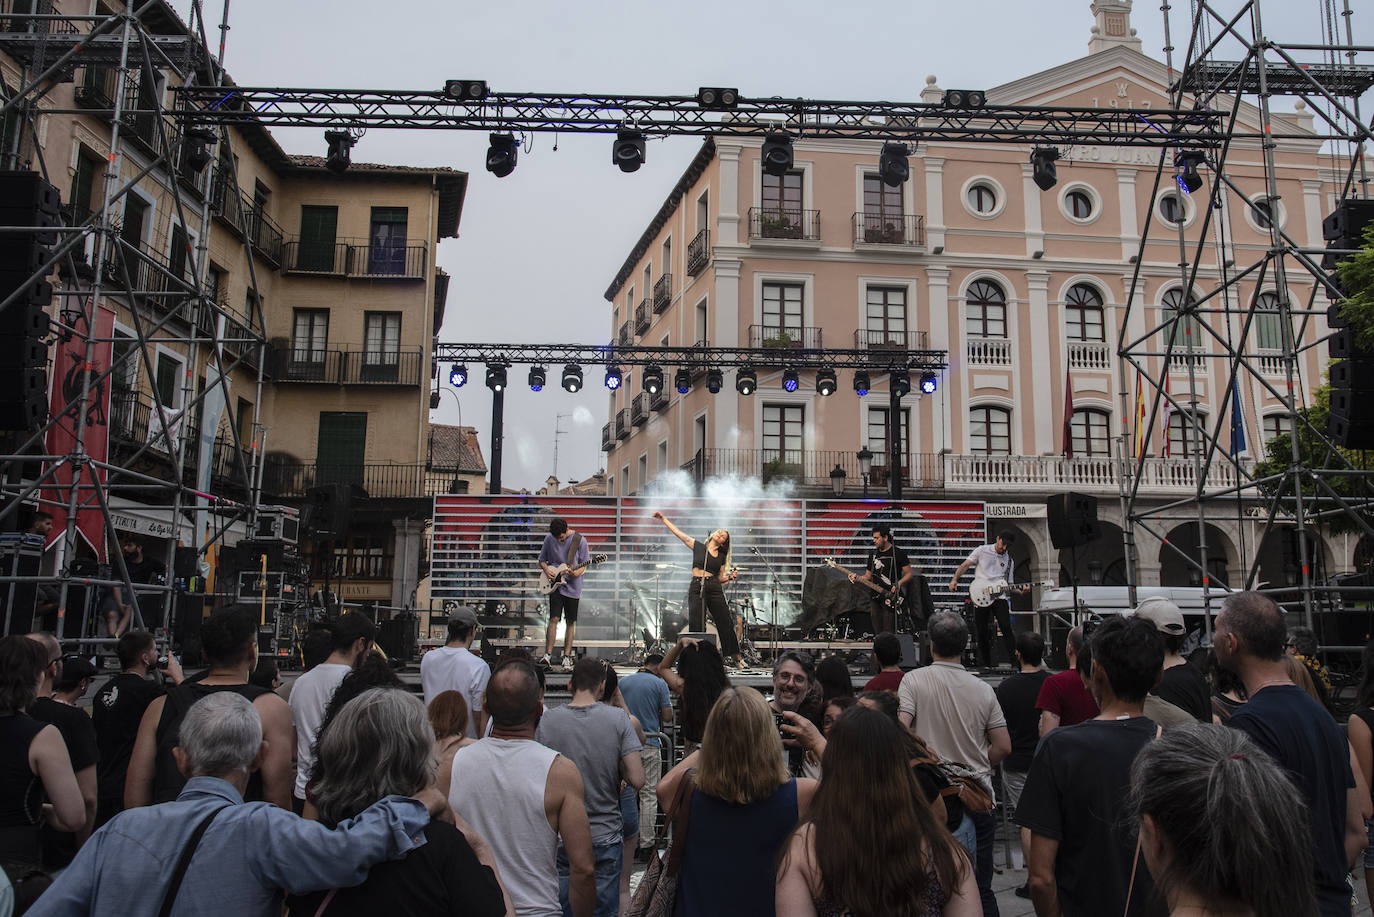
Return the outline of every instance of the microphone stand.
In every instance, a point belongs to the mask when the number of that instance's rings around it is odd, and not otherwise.
[[[771,614],[770,619],[772,652],[774,662],[778,657],[778,591],[781,586],[775,569],[771,563],[760,551],[757,546],[751,546],[750,551],[762,561],[769,573],[770,584],[769,588],[771,601]]]

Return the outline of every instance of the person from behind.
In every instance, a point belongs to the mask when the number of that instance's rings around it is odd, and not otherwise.
[[[36,717],[56,725],[64,736],[87,810],[86,824],[73,833],[45,826],[42,833],[44,867],[51,871],[65,868],[93,830],[98,806],[98,741],[91,717],[78,707],[80,700],[88,691],[97,671],[90,659],[69,653],[61,658],[50,698],[37,700],[31,712]],[[83,767],[79,766],[83,762],[90,762]]]
[[[438,768],[436,776],[436,786],[447,795],[450,788],[451,768],[453,756],[458,750],[477,741],[466,736],[465,730],[469,718],[465,699],[460,691],[448,690],[439,693],[427,706],[428,718],[435,735],[434,751],[438,761]]]
[[[996,687],[995,693],[1007,724],[1012,746],[1011,752],[1002,762],[1003,803],[1014,811],[1019,802],[1024,783],[1039,740],[1040,711],[1035,706],[1043,685],[1049,674],[1042,666],[1045,646],[1043,637],[1033,631],[1023,631],[1016,635],[1016,660],[1020,671],[1005,679]],[[1022,828],[1021,835],[1023,858],[1029,850],[1029,832]],[[1018,897],[1029,897],[1029,887],[1027,883],[1017,890]]]
[[[1374,787],[1374,742],[1374,641],[1370,641],[1362,650],[1361,659],[1362,676],[1356,692],[1355,704],[1347,723],[1347,736],[1359,770],[1366,786]],[[1366,820],[1366,830],[1369,842],[1363,854],[1364,878],[1369,899],[1374,901],[1374,821]]]
[[[1061,726],[1069,726],[1092,719],[1100,712],[1097,704],[1085,686],[1085,678],[1079,674],[1078,658],[1084,647],[1083,627],[1076,626],[1068,631],[1065,646],[1068,668],[1047,678],[1036,701],[1036,707],[1040,712],[1039,730],[1041,737]]]
[[[853,696],[853,682],[847,663],[842,655],[832,654],[821,659],[816,665],[815,678],[821,689],[823,703],[835,697]]]
[[[866,683],[862,690],[866,692],[881,690],[896,692],[904,673],[900,667],[901,655],[901,645],[897,636],[890,632],[883,632],[875,636],[873,643],[873,656],[879,666],[879,672]]]
[[[373,688],[350,700],[321,734],[311,777],[312,800],[320,823],[331,829],[357,816],[379,799],[410,795],[434,786],[433,734],[422,702],[410,692]],[[287,899],[291,917],[309,917],[324,911],[332,915],[423,914],[505,915],[507,905],[493,869],[479,860],[478,849],[491,863],[484,840],[442,822],[431,822],[424,830],[425,843],[397,859],[374,866],[362,884],[333,893],[324,890]]]
[[[619,688],[628,710],[640,723],[647,736],[641,754],[645,780],[638,793],[640,833],[636,858],[646,859],[653,845],[657,815],[657,785],[662,773],[662,740],[653,734],[663,732],[674,717],[670,688],[656,670],[663,657],[655,653],[646,658],[644,666],[637,672],[619,680]]]
[[[1240,732],[1211,724],[1174,728],[1141,749],[1132,767],[1129,809],[1139,828],[1141,857],[1172,915],[1212,915],[1230,917],[1315,917],[1317,910],[1312,877],[1312,857],[1302,797],[1281,767]]]
[[[680,696],[681,727],[685,750],[688,754],[700,745],[706,721],[718,697],[730,684],[725,671],[723,660],[713,643],[683,636],[673,645],[655,670],[664,680],[672,692]]]
[[[767,917],[775,912],[775,863],[799,817],[806,815],[818,784],[813,780],[789,775],[773,711],[753,688],[730,688],[723,692],[709,715],[700,749],[680,762],[659,782],[659,805],[671,816],[681,782],[692,772],[693,791],[682,803],[691,807],[679,884],[678,917],[714,917],[723,913]]]
[[[368,616],[360,612],[351,612],[340,617],[332,626],[331,654],[324,662],[298,677],[291,690],[289,704],[295,731],[296,772],[293,793],[293,806],[298,813],[302,811],[306,797],[306,786],[313,764],[313,748],[321,726],[326,707],[344,677],[370,652],[376,632],[375,626]]]
[[[232,914],[241,917],[279,917],[284,893],[299,894],[360,884],[373,865],[406,854],[420,844],[431,814],[448,811],[443,796],[431,787],[411,797],[387,796],[333,831],[266,802],[244,802],[243,793],[250,773],[267,757],[261,719],[254,704],[238,693],[223,691],[209,694],[192,705],[179,722],[174,757],[187,782],[175,801],[125,810],[100,829],[29,912],[34,917],[119,914]],[[188,863],[183,873],[174,868],[182,858]]]
[[[446,645],[429,651],[422,657],[420,671],[425,704],[429,704],[443,691],[456,690],[462,693],[468,713],[468,717],[465,733],[468,738],[476,739],[485,733],[485,724],[482,700],[491,671],[491,665],[470,650],[480,630],[475,610],[468,606],[457,606],[449,617]]]
[[[249,684],[263,688],[270,691],[275,691],[281,687],[282,681],[279,668],[275,659],[269,656],[260,656],[258,662],[249,678]]]
[[[812,917],[819,914],[885,915],[902,914],[917,917],[972,917],[983,914],[973,869],[967,855],[932,812],[912,770],[899,725],[884,714],[860,705],[841,715],[832,728],[824,755],[824,779],[799,827],[793,833],[779,868],[776,886],[776,907],[779,917]]]
[[[1318,657],[1319,645],[1315,632],[1309,626],[1295,626],[1289,633],[1285,646],[1287,654],[1298,661],[1307,669],[1316,698],[1323,706],[1328,707],[1332,688],[1330,674]]]
[[[1152,623],[1160,633],[1165,645],[1166,653],[1163,671],[1159,682],[1151,693],[1157,697],[1183,710],[1199,723],[1211,723],[1212,709],[1209,689],[1200,671],[1188,663],[1180,653],[1187,631],[1182,612],[1174,602],[1164,597],[1150,597],[1141,601],[1134,610],[1134,615]]]

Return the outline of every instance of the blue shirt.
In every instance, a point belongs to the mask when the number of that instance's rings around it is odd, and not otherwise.
[[[646,733],[661,732],[660,708],[671,707],[671,696],[667,685],[662,678],[647,672],[639,672],[620,679],[619,688],[629,710],[638,719]],[[661,743],[658,738],[648,737],[645,744],[654,747],[659,747]]]
[[[424,843],[422,831],[430,819],[422,803],[407,797],[389,796],[332,830],[265,802],[245,802],[232,784],[214,777],[193,777],[173,802],[123,811],[89,838],[70,865],[27,913],[33,916],[102,914],[156,916],[184,847],[198,824],[212,811],[223,808],[204,834],[189,865],[172,910],[173,915],[229,914],[280,917],[283,891],[298,894],[363,883],[372,864],[399,857]]]
[[[546,535],[537,561],[555,568],[564,563],[568,563],[570,567],[575,568],[590,562],[590,551],[586,538],[580,538],[575,558],[567,559],[566,551],[573,534],[570,529],[562,543],[551,533]],[[580,598],[582,589],[582,575],[568,579],[557,587],[559,592],[564,596],[575,599]]]

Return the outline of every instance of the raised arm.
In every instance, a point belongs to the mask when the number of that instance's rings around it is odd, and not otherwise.
[[[695,644],[699,641],[695,638],[682,637],[676,642],[656,667],[655,671],[665,682],[672,692],[680,694],[684,684],[683,680],[674,670],[674,666],[680,653],[686,646]]]
[[[695,545],[694,539],[684,533],[670,521],[664,515],[661,511],[655,511],[651,516],[661,521],[670,531],[690,549],[694,549]]]

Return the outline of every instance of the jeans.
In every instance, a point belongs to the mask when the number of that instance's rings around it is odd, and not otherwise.
[[[995,811],[986,813],[967,813],[968,818],[972,821],[976,834],[975,874],[983,909],[984,917],[1001,917],[992,888],[994,852],[997,822]]]
[[[965,812],[962,820],[958,827],[952,832],[955,840],[964,848],[968,855],[971,863],[976,862],[977,852],[977,833],[969,814]]]
[[[656,789],[661,777],[662,763],[661,748],[646,744],[640,753],[646,780],[638,793],[640,810],[639,826],[639,846],[648,847],[654,843],[658,810],[657,803]]]
[[[619,910],[619,888],[623,847],[622,841],[593,845],[595,883],[596,889],[594,917],[617,917]],[[570,880],[570,867],[564,850],[560,845],[557,856],[557,867],[559,879],[559,898],[564,917],[573,917],[569,896]]]

